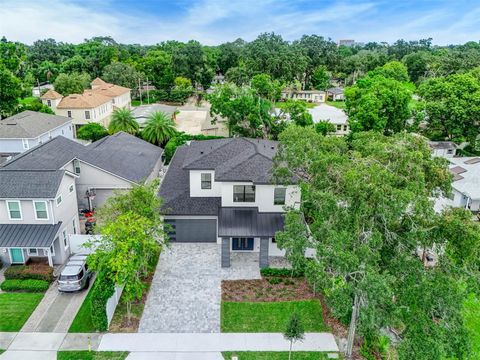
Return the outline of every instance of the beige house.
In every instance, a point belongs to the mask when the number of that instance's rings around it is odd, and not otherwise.
[[[127,88],[105,82],[99,78],[97,78],[91,82],[91,89],[84,90],[83,94],[71,94],[64,97],[54,90],[50,90],[41,97],[43,103],[51,108],[58,115],[71,117],[76,131],[81,126],[91,122],[95,122],[107,127],[110,121],[110,117],[113,111],[118,108],[131,108],[131,90]]]
[[[319,90],[283,90],[281,96],[283,100],[291,99],[296,100],[300,100],[308,102],[317,103],[322,103],[326,101],[326,92]]]

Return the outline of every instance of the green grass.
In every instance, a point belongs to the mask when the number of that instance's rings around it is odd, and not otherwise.
[[[33,97],[25,97],[27,98],[19,99],[19,103],[23,105],[28,105],[32,103],[33,102],[39,101],[39,98]]]
[[[479,359],[480,357],[480,299],[478,298],[472,293],[467,298],[464,302],[463,307],[462,313],[465,326],[467,330],[468,336],[472,345],[472,350],[471,359]]]
[[[91,317],[91,297],[93,292],[89,291],[73,321],[68,331],[70,333],[82,333],[97,332],[92,322]],[[91,285],[90,288],[91,289],[93,285]]]
[[[19,331],[42,299],[44,295],[43,293],[0,293],[0,331],[8,332],[9,331]]]
[[[124,360],[128,356],[128,352],[95,351],[58,351],[57,354],[57,360]]]
[[[239,360],[288,360],[288,352],[223,352],[222,354],[225,360],[231,360],[232,355],[237,355]],[[292,360],[327,360],[327,354],[320,352],[298,352],[292,351]]]
[[[327,100],[326,103],[327,104],[331,106],[333,106],[337,108],[345,110],[346,108],[345,101],[331,101]]]
[[[149,103],[147,100],[147,98],[143,98],[142,101],[143,105],[148,104],[152,104],[157,102],[152,98],[151,98]],[[135,106],[140,106],[141,104],[140,100],[132,100],[131,103],[131,105],[137,107]]]
[[[312,103],[304,101],[304,103],[305,103],[307,108],[313,108],[319,105],[320,104],[314,103]],[[285,105],[285,102],[275,102],[274,105],[277,108],[283,109]],[[299,101],[303,101],[304,100],[297,100]]]
[[[286,324],[292,313],[296,312],[300,315],[304,328],[306,332],[315,332],[328,330],[323,320],[322,309],[319,300],[305,300],[303,301],[275,302],[222,302],[221,313],[221,330],[224,332],[284,332]]]

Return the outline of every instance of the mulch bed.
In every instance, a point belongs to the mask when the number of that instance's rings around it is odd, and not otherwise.
[[[277,277],[267,277],[262,279],[252,280],[240,280],[222,281],[222,301],[245,302],[266,302],[289,301],[313,299],[315,296],[306,280],[303,278]]]

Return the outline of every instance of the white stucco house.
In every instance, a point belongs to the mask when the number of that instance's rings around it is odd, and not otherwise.
[[[216,140],[194,141],[178,148],[170,164],[161,186],[159,194],[164,200],[163,212],[166,223],[171,225],[170,240],[174,242],[209,242],[221,244],[221,267],[230,267],[230,253],[235,252],[255,252],[259,254],[259,263],[262,268],[268,266],[270,256],[284,256],[284,251],[278,248],[275,241],[275,233],[283,229],[284,221],[283,215],[288,208],[299,208],[301,195],[298,185],[278,185],[273,182],[270,174],[278,145],[275,141],[241,138],[229,138]]]
[[[281,94],[281,99],[285,100],[289,99],[298,100],[302,100],[307,102],[318,103],[325,103],[327,95],[325,91],[317,90],[283,90]]]
[[[315,107],[308,110],[312,117],[313,122],[317,123],[321,121],[327,121],[334,125],[335,129],[334,135],[341,136],[349,134],[350,128],[348,122],[348,117],[343,110],[330,105],[324,104]]]
[[[456,155],[456,151],[457,147],[456,144],[450,141],[429,141],[429,145],[432,151],[432,155],[434,156],[438,156],[448,158],[446,159],[452,158]]]
[[[327,90],[327,95],[330,100],[335,101],[343,101],[345,100],[344,89],[340,87],[332,87]]]
[[[24,111],[10,117],[0,120],[0,153],[18,154],[30,149],[57,136],[63,136],[73,140],[73,134],[72,119],[67,117],[31,111]]]
[[[39,97],[41,96],[43,91],[54,90],[54,85],[48,82],[42,82],[44,83],[40,83],[33,87],[32,88],[32,96],[35,97]]]
[[[108,127],[112,113],[116,108],[131,108],[131,89],[104,82],[101,78],[97,78],[91,82],[91,89],[84,90],[83,94],[71,94],[65,97],[53,90],[48,91],[41,97],[42,103],[48,106],[58,115],[66,116],[72,118],[76,130],[80,127],[90,122],[95,122],[101,124],[106,127]]]

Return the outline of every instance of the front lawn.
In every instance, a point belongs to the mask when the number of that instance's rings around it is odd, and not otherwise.
[[[306,332],[319,332],[327,330],[326,326],[323,321],[322,308],[319,300],[306,300],[302,301],[270,302],[222,302],[221,311],[221,332],[284,332],[287,321],[293,312],[297,312],[300,316]]]
[[[333,106],[340,109],[344,110],[346,109],[346,105],[345,101],[333,101],[327,100],[326,103],[328,105]]]
[[[68,331],[70,333],[88,333],[97,331],[94,326],[92,322],[91,315],[91,295],[93,291],[89,291],[83,302],[72,323]],[[93,286],[92,283],[90,290]]]
[[[57,354],[57,360],[122,360],[126,359],[129,353],[127,352],[121,352],[99,351],[59,351]]]
[[[223,352],[222,354],[225,360],[231,360],[233,354],[237,356],[239,360],[289,360],[288,352]],[[326,353],[318,352],[298,352],[292,351],[292,360],[323,360],[328,358]]]
[[[19,331],[42,299],[44,295],[43,293],[0,293],[0,331],[9,332]]]

